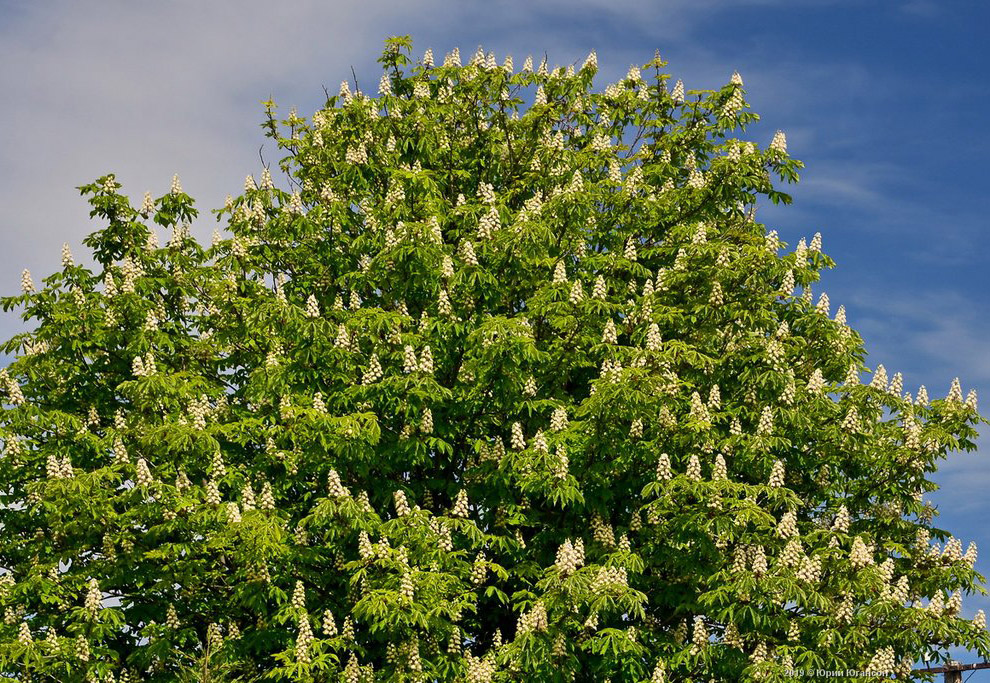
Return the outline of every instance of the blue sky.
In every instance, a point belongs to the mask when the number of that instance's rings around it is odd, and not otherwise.
[[[747,136],[766,145],[777,127],[787,132],[789,153],[807,163],[790,207],[766,207],[757,215],[790,243],[821,230],[825,251],[839,263],[814,290],[847,307],[849,322],[866,338],[870,365],[904,373],[906,391],[925,383],[933,396],[944,396],[954,376],[990,403],[990,316],[987,239],[990,210],[987,121],[990,104],[990,54],[983,28],[990,25],[990,5],[984,2],[911,0],[629,0],[449,3],[437,0],[340,2],[300,1],[50,2],[0,1],[0,245],[0,289],[17,292],[21,268],[30,268],[36,279],[59,268],[60,246],[66,240],[81,257],[81,239],[96,228],[74,187],[112,170],[137,200],[147,190],[163,195],[174,172],[204,212],[241,190],[245,174],[260,172],[262,101],[272,94],[284,113],[293,105],[305,116],[321,103],[323,84],[333,92],[354,66],[363,91],[375,92],[382,41],[387,34],[412,34],[417,58],[427,46],[440,56],[456,45],[469,55],[478,45],[516,58],[547,53],[551,65],[581,62],[591,48],[598,50],[601,87],[660,52],[688,88],[719,88],[736,69],[744,76],[748,102],[764,118]],[[984,549],[977,568],[990,575],[990,439],[983,430],[980,453],[952,456],[936,478],[944,488],[934,496],[944,526]],[[24,329],[12,312],[0,318],[0,337]],[[990,600],[973,596],[964,602],[964,614],[990,608]],[[209,213],[193,229],[205,241],[215,226]],[[277,150],[265,145],[265,161],[277,160]],[[970,681],[990,681],[990,674],[979,672]]]

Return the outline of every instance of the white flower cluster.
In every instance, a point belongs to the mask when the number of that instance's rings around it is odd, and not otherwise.
[[[146,487],[153,484],[154,480],[147,462],[144,458],[139,458],[136,465],[136,482],[139,487]]]
[[[941,616],[945,608],[944,601],[944,596],[940,589],[938,589],[935,594],[931,597],[927,606],[927,611],[937,616]]]
[[[18,642],[22,645],[26,646],[31,644],[34,641],[28,625],[26,622],[21,622],[19,626],[18,637]]]
[[[692,652],[696,653],[702,648],[708,644],[709,640],[709,636],[703,615],[696,615],[693,620],[692,639]]]
[[[296,580],[291,601],[292,607],[301,610],[305,609],[306,604],[305,599],[305,590],[303,582],[300,580]]]
[[[837,607],[835,615],[836,620],[841,623],[849,623],[852,619],[854,607],[852,597],[853,596],[847,594],[837,603]]]
[[[686,475],[689,480],[694,481],[701,481],[702,477],[702,473],[700,461],[696,453],[690,456],[686,471]]]
[[[339,474],[335,469],[331,469],[328,475],[328,492],[331,497],[349,497],[350,495],[348,489],[343,486]]]
[[[781,519],[777,526],[777,533],[782,538],[791,538],[797,536],[798,534],[796,515],[794,511],[787,511],[781,518]]]
[[[592,516],[591,525],[592,536],[595,541],[609,547],[614,547],[615,543],[614,530],[611,524],[604,521],[601,516],[596,513]]]
[[[599,595],[614,590],[621,590],[628,587],[628,577],[626,569],[623,567],[608,566],[610,567],[600,567],[591,584],[590,588],[593,594]]]
[[[485,582],[487,575],[487,560],[484,552],[479,552],[476,557],[472,568],[471,581],[475,586],[479,586]]]
[[[438,536],[437,545],[446,552],[449,552],[453,550],[453,544],[450,529],[445,525],[434,518],[430,518],[429,525],[432,531]]]
[[[970,568],[974,567],[977,559],[977,546],[975,542],[970,542],[964,555],[963,558],[970,567]]]
[[[310,666],[312,660],[310,648],[314,640],[314,637],[308,616],[304,614],[300,619],[299,630],[295,644],[295,654],[297,662],[304,667]]]
[[[467,683],[491,683],[495,673],[495,661],[489,658],[477,658],[468,652],[465,656],[466,667],[467,671],[466,676]]]
[[[814,557],[804,557],[796,573],[796,577],[800,580],[810,583],[819,583],[822,570],[821,558],[816,556]]]
[[[396,515],[399,517],[407,516],[410,512],[410,508],[404,491],[400,490],[396,490],[393,494],[394,503],[396,511]]]
[[[568,422],[567,410],[563,407],[557,407],[553,412],[550,421],[550,427],[551,431],[558,432],[562,431],[567,428]]]
[[[514,422],[511,429],[510,446],[516,450],[524,450],[526,446],[525,440],[521,424],[518,422]]]
[[[46,477],[51,480],[66,479],[73,477],[73,470],[70,458],[67,454],[60,459],[53,454],[49,454],[46,463]]]
[[[205,395],[201,395],[200,397],[191,401],[187,409],[193,428],[203,430],[206,426],[206,419],[209,415],[211,411],[208,399]]]
[[[449,296],[446,289],[441,289],[438,299],[438,310],[441,316],[448,318],[453,317],[453,308]]]
[[[356,654],[352,652],[347,665],[344,671],[344,677],[345,683],[360,683],[362,675]]]
[[[899,605],[903,605],[907,600],[909,596],[909,584],[907,576],[901,576],[897,582],[884,587],[884,596],[888,599]]]
[[[858,412],[855,406],[850,406],[848,411],[841,424],[842,430],[849,433],[855,433],[860,431],[860,424]]]
[[[31,279],[31,271],[26,268],[21,271],[21,291],[27,294],[35,291],[34,284],[34,280]]]
[[[219,450],[214,451],[211,461],[209,469],[212,477],[223,477],[226,473],[226,467],[223,458],[223,453]]]
[[[854,568],[862,568],[873,564],[874,560],[871,551],[867,545],[858,535],[854,540],[850,552],[850,561]]]
[[[711,417],[707,408],[702,401],[699,393],[696,391],[692,393],[690,401],[690,414],[692,418],[701,422],[711,422]]]
[[[223,646],[223,637],[220,625],[214,622],[209,624],[207,631],[207,640],[212,650],[217,651]]]
[[[636,243],[637,245],[636,239],[628,239],[625,246],[623,256],[628,260],[633,261],[637,261],[638,257]],[[632,175],[631,173],[629,183],[633,185]],[[639,170],[637,166],[637,170]]]
[[[783,131],[779,130],[775,132],[769,147],[769,150],[784,155],[787,151],[787,146],[786,137]]]
[[[208,504],[215,506],[221,504],[221,498],[216,480],[210,479],[205,483],[206,493],[205,499]]]
[[[62,268],[71,268],[74,264],[74,263],[70,248],[68,242],[62,244],[61,258]]]
[[[98,581],[94,578],[90,578],[88,582],[88,588],[84,604],[84,608],[91,618],[94,618],[101,607],[102,603],[102,594],[99,587]]]
[[[500,217],[497,209],[493,206],[489,210],[480,220],[477,232],[478,239],[483,241],[491,239],[496,231],[501,227]]]
[[[415,372],[419,366],[414,349],[411,345],[404,345],[404,360],[403,371],[408,374]]]
[[[848,533],[850,522],[850,515],[845,505],[841,505],[838,511],[832,526],[832,530],[843,533]]]
[[[762,435],[768,435],[772,433],[773,429],[773,412],[769,405],[764,407],[761,413],[757,427],[757,434]]]
[[[11,403],[15,405],[22,405],[25,401],[21,388],[18,382],[9,376],[5,367],[0,370],[0,381],[6,389],[9,395]]]
[[[364,560],[369,560],[375,557],[375,553],[374,548],[366,531],[362,530],[359,534],[358,545],[359,556]]]
[[[137,355],[132,362],[132,373],[137,377],[147,377],[156,374],[157,370],[154,356],[151,351],[148,351],[143,358]]]
[[[623,368],[621,361],[607,358],[603,360],[600,373],[602,380],[609,382],[619,382],[622,376]],[[593,384],[591,392],[594,393],[595,389]]]
[[[584,564],[584,547],[583,540],[579,538],[574,543],[569,539],[559,546],[556,556],[556,566],[562,576],[567,576],[573,573]]]
[[[726,462],[722,454],[717,454],[715,460],[712,472],[712,481],[723,481],[727,480],[727,467]]]
[[[890,675],[898,668],[896,657],[892,646],[887,646],[877,651],[868,664],[865,671],[868,673]]]
[[[533,439],[532,444],[533,449],[539,453],[546,454],[549,452],[549,448],[542,430],[537,430],[537,432]]]
[[[788,406],[793,404],[796,396],[796,388],[792,375],[788,380],[779,398],[780,403]]]
[[[465,490],[461,489],[458,493],[453,506],[451,513],[452,516],[462,518],[467,518],[469,514],[468,498]]]
[[[546,631],[548,627],[546,608],[542,601],[537,601],[531,610],[522,613],[519,617],[517,623],[517,636],[525,635],[532,632]]]
[[[165,623],[168,628],[172,630],[177,630],[181,625],[177,612],[175,608],[174,604],[170,603],[167,610]]]
[[[785,547],[783,552],[780,557],[780,563],[784,566],[789,567],[799,564],[803,556],[803,547],[800,541],[796,538],[791,538]]]
[[[962,551],[961,542],[958,538],[950,537],[943,550],[942,558],[950,562],[959,561],[962,557]]]
[[[962,603],[961,593],[959,588],[952,593],[946,606],[946,613],[953,615],[957,615],[961,611]]]
[[[880,391],[886,392],[888,384],[887,372],[884,366],[881,364],[877,366],[869,386]]]
[[[524,384],[522,392],[524,396],[531,398],[536,396],[537,392],[537,387],[535,379],[531,374],[526,380]]]
[[[669,481],[673,478],[673,474],[670,459],[668,453],[661,453],[657,463],[657,479],[660,481]]]
[[[310,294],[307,299],[305,312],[307,317],[312,318],[316,318],[320,316],[320,311],[318,303],[314,295]]]
[[[478,196],[484,204],[491,205],[495,204],[496,198],[494,187],[491,183],[485,182],[479,183]]]
[[[593,288],[592,294],[592,298],[598,300],[604,300],[607,296],[607,287],[604,279],[600,274],[596,278]]]
[[[951,403],[962,403],[963,399],[961,386],[959,378],[957,377],[953,379],[953,380],[948,394],[946,400]]]
[[[783,487],[785,483],[785,467],[783,461],[778,459],[774,462],[768,482],[768,487],[775,488]]]
[[[241,512],[237,503],[233,502],[228,502],[226,506],[226,512],[227,522],[230,524],[237,524],[242,521]]]
[[[419,371],[428,374],[432,374],[434,371],[434,362],[431,347],[427,344],[421,352],[417,367]],[[423,316],[425,320],[426,315],[424,312]]]
[[[731,96],[722,107],[722,116],[726,118],[732,118],[743,107],[744,103],[741,89],[735,88]]]
[[[887,390],[889,394],[895,397],[900,397],[900,394],[903,389],[903,376],[901,372],[894,373],[894,375]]]
[[[336,636],[338,632],[334,616],[331,610],[326,609],[321,624],[321,628],[324,634],[328,637]]]
[[[145,192],[144,195],[142,205],[140,212],[147,219],[154,210],[154,201],[150,192]]]
[[[788,270],[785,274],[778,293],[782,296],[787,297],[793,296],[795,285],[795,278],[792,270]]]
[[[656,323],[652,323],[647,331],[646,342],[646,349],[652,351],[657,351],[661,349],[662,340],[659,329],[659,327]]]
[[[76,638],[75,645],[75,657],[81,662],[85,663],[89,661],[91,654],[89,644],[85,637],[81,634]]]

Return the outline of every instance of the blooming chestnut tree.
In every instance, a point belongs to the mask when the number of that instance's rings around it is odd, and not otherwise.
[[[133,205],[111,174],[81,188],[102,228],[85,239],[95,268],[77,264],[66,246],[61,270],[36,285],[25,270],[22,294],[1,299],[36,326],[3,344],[14,359],[0,374],[0,525],[0,673],[24,681],[590,681],[787,680],[795,667],[907,674],[916,660],[960,645],[990,656],[984,617],[960,618],[963,595],[983,591],[975,551],[933,524],[930,475],[949,451],[975,449],[976,396],[953,381],[946,399],[906,392],[901,374],[866,366],[863,340],[812,286],[833,265],[817,234],[790,251],[754,217],[756,201],[790,202],[772,182],[798,179],[782,132],[765,148],[737,137],[753,121],[738,73],[722,89],[689,91],[665,73],[659,56],[598,92],[594,52],[580,68],[496,62],[492,53],[411,61],[408,37],[387,40],[377,98],[342,85],[312,117],[278,119],[270,101],[264,128],[286,154],[279,165],[289,189],[278,188],[267,168],[215,214],[225,227],[207,249],[189,235],[197,211],[176,177],[168,194]]]

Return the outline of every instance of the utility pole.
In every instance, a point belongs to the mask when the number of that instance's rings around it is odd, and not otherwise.
[[[947,664],[941,667],[913,670],[911,674],[937,673],[943,673],[943,683],[963,683],[962,672],[975,670],[990,669],[990,662],[983,662],[972,664],[961,664],[957,661],[951,659]]]

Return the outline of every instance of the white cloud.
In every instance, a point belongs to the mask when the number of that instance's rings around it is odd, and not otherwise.
[[[186,190],[198,199],[201,210],[220,205],[225,192],[238,190],[246,173],[258,170],[257,148],[261,141],[262,100],[274,92],[285,110],[296,100],[319,101],[321,83],[350,77],[349,65],[356,58],[371,62],[380,51],[389,21],[382,21],[380,12],[388,8],[398,20],[413,11],[373,0],[356,6],[311,1],[279,6],[254,1],[237,3],[172,2],[160,3],[107,2],[85,5],[74,3],[31,7],[7,29],[0,44],[0,86],[5,94],[5,123],[0,138],[5,154],[0,170],[0,204],[6,207],[1,241],[8,271],[3,287],[14,287],[21,263],[49,269],[57,262],[58,247],[64,238],[76,243],[95,227],[86,221],[87,210],[73,187],[115,170],[128,193],[139,198],[145,189],[163,195],[174,172],[180,173]]]
[[[456,45],[469,52],[481,41],[503,53],[550,52],[551,62],[582,61],[589,47],[598,47],[605,72],[619,75],[632,61],[643,62],[651,56],[624,39],[622,27],[644,30],[663,47],[686,43],[695,22],[728,5],[727,0],[675,0],[660,6],[645,0],[618,6],[602,0],[577,5],[556,1],[540,4],[496,3],[452,5],[435,0],[412,4],[381,0],[345,4],[303,0],[275,5],[262,1],[137,3],[115,0],[93,4],[62,2],[21,5],[0,30],[0,90],[5,94],[4,126],[0,127],[0,206],[4,207],[0,236],[0,291],[15,292],[21,267],[29,267],[39,275],[55,270],[62,241],[77,247],[85,235],[100,227],[88,220],[88,208],[74,188],[112,170],[124,185],[123,191],[138,200],[145,190],[164,194],[173,173],[178,173],[203,214],[193,232],[206,239],[214,221],[208,210],[221,205],[226,192],[238,193],[246,173],[259,171],[258,146],[263,143],[261,101],[273,93],[283,112],[297,104],[304,115],[320,104],[323,84],[334,93],[340,80],[350,77],[350,67],[369,74],[386,34],[412,33],[418,55],[428,45],[441,54]],[[580,15],[592,25],[612,23],[617,30],[591,35],[581,30],[557,30],[550,18]],[[266,143],[266,161],[276,161],[280,153]],[[750,0],[751,6],[781,4],[783,0]],[[364,90],[373,91],[376,83],[362,83]],[[5,318],[0,327],[18,323]]]
[[[847,307],[850,311],[850,323],[864,334],[868,347],[880,342],[884,348],[879,352],[886,356],[906,358],[930,377],[943,376],[938,385],[929,384],[929,389],[947,390],[952,377],[959,376],[965,386],[990,387],[990,355],[987,341],[990,337],[990,321],[983,316],[976,299],[971,299],[961,292],[943,287],[931,286],[924,290],[907,294],[886,290],[861,290],[850,297]]]

